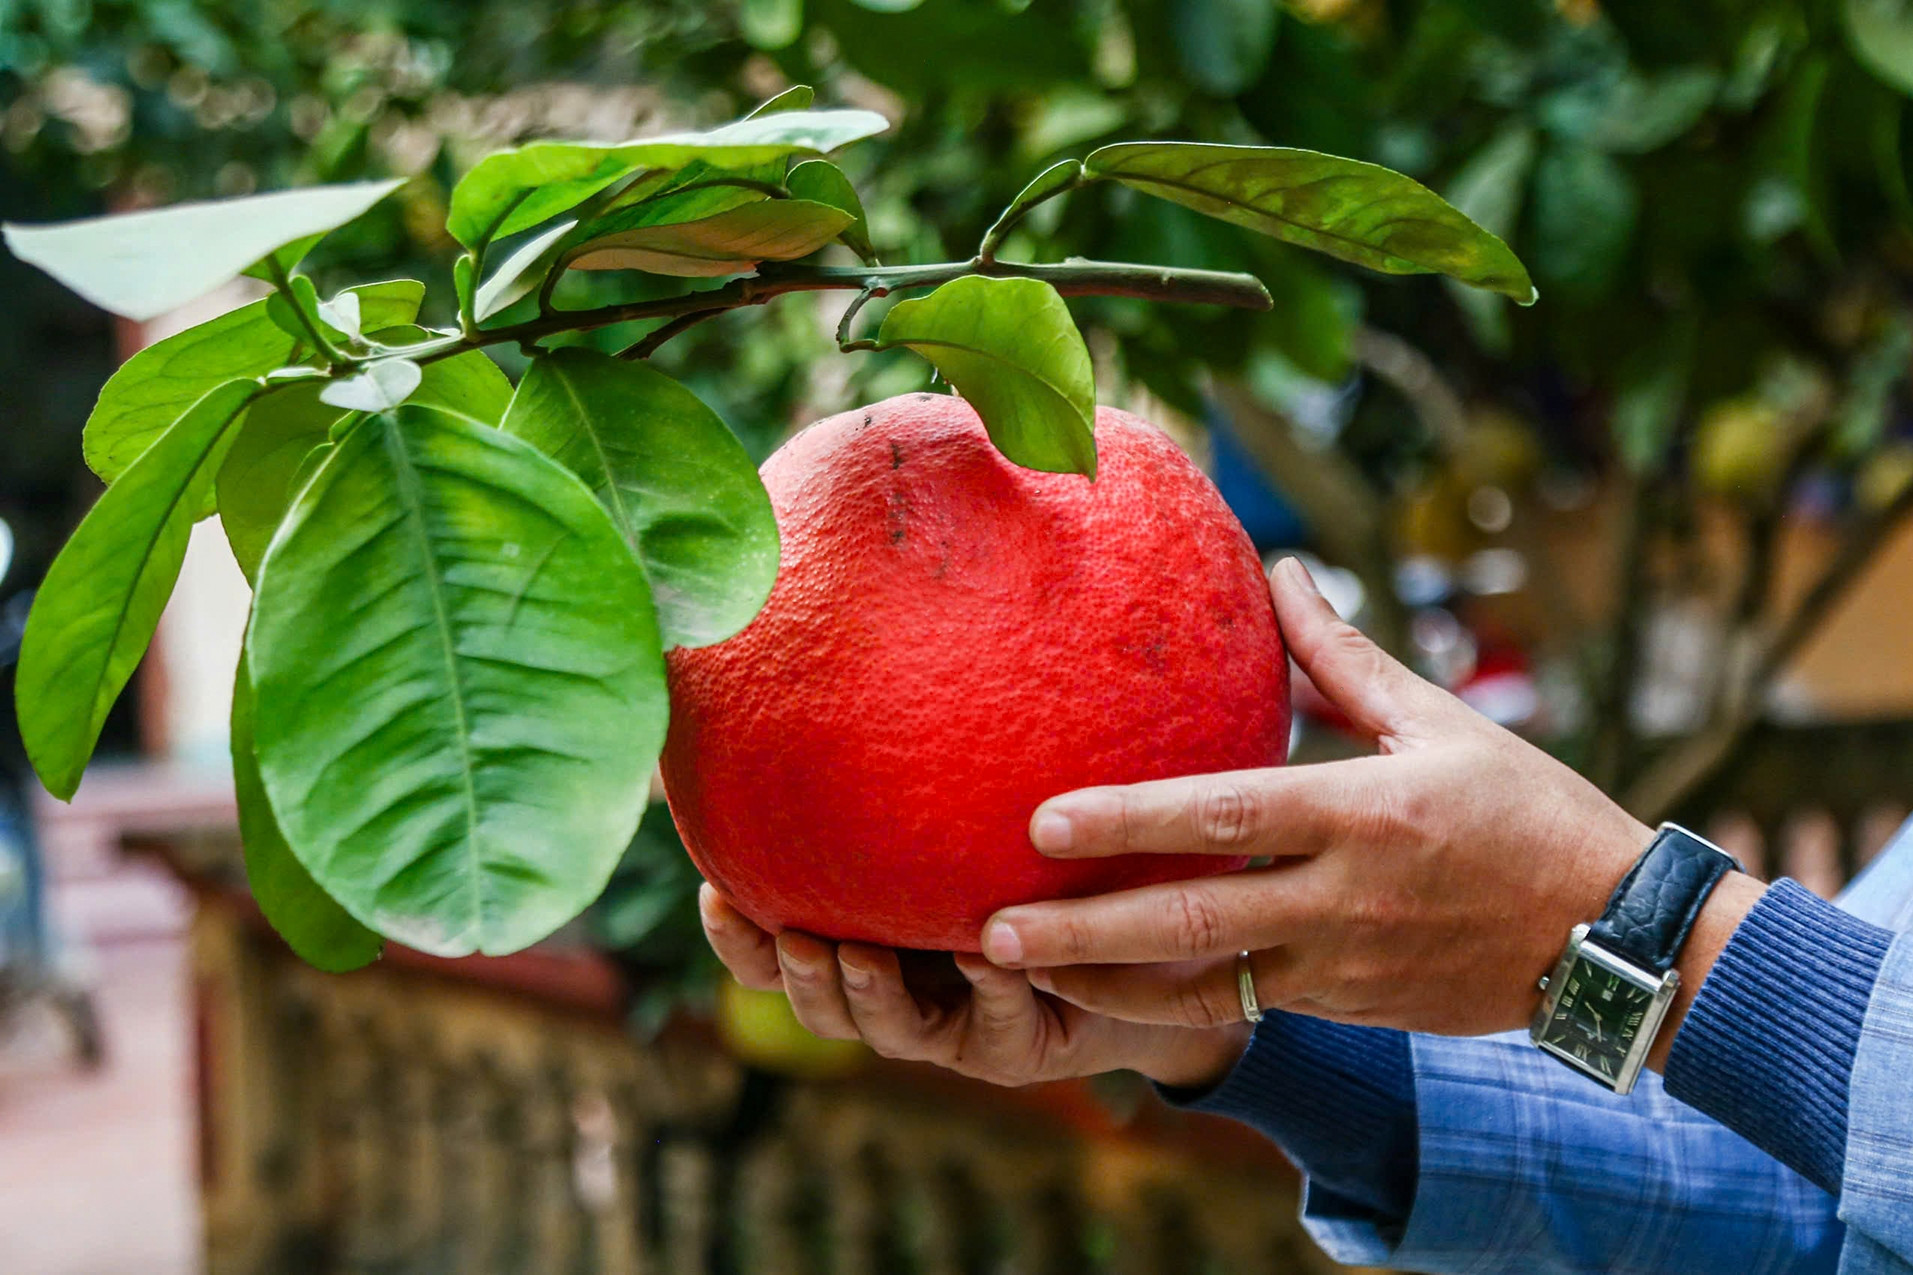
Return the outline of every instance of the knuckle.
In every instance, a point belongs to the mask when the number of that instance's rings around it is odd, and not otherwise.
[[[1197,810],[1198,833],[1204,842],[1217,846],[1230,847],[1242,845],[1252,839],[1255,829],[1255,803],[1238,783],[1224,781],[1211,785],[1199,796]]]
[[[1172,955],[1178,959],[1192,959],[1212,954],[1226,945],[1225,923],[1220,910],[1208,890],[1193,886],[1186,886],[1173,894],[1167,917],[1168,945]]]
[[[1220,1004],[1221,998],[1216,988],[1204,980],[1193,980],[1179,986],[1172,1007],[1172,1015],[1177,1025],[1193,1029],[1212,1028],[1230,1020],[1229,1012]]]
[[[1073,916],[1066,915],[1058,920],[1055,936],[1056,945],[1066,964],[1086,963],[1093,954],[1094,940],[1089,928]]]

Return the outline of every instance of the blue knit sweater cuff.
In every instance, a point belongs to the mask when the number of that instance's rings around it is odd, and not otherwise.
[[[1717,1120],[1831,1193],[1840,1190],[1847,1139],[1849,1084],[1869,1000],[1893,936],[1818,898],[1789,879],[1773,884],[1742,921],[1701,987],[1671,1047],[1664,1079],[1667,1092]]]
[[[1417,1158],[1417,1117],[1411,1052],[1407,1036],[1398,1031],[1342,1025],[1295,1014],[1271,1012],[1257,1028],[1248,1049],[1223,1081],[1208,1090],[1159,1089],[1174,1104],[1235,1119],[1269,1136],[1310,1178],[1312,1191],[1339,1197],[1341,1213],[1353,1207],[1382,1219],[1405,1220],[1413,1204]]]

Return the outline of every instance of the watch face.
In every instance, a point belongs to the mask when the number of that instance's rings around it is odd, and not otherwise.
[[[1611,1081],[1618,1080],[1646,1015],[1655,998],[1655,991],[1582,957],[1570,967],[1558,1001],[1540,1035],[1541,1043]]]

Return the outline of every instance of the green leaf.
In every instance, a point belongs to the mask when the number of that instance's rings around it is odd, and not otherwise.
[[[594,238],[580,246],[570,265],[585,270],[629,269],[677,277],[710,277],[749,272],[762,260],[792,260],[806,256],[832,241],[854,222],[851,215],[838,208],[806,199],[759,199],[698,220],[637,227]]]
[[[1526,269],[1504,243],[1414,180],[1382,167],[1303,149],[1169,142],[1116,144],[1096,150],[1083,162],[1088,177],[1113,180],[1217,218],[1359,265],[1391,274],[1438,273],[1530,303],[1537,296]]]
[[[702,646],[723,640],[744,628],[768,598],[778,566],[778,531],[771,504],[748,453],[715,412],[677,382],[642,363],[625,362],[588,349],[571,348],[539,356],[523,377],[502,426],[575,472],[601,501],[646,571],[666,645]]]
[[[111,484],[190,406],[216,386],[233,379],[254,378],[297,360],[300,348],[268,316],[269,299],[261,299],[169,337],[134,353],[108,380],[84,429],[83,448],[88,464],[101,479]],[[363,327],[370,331],[413,322],[423,298],[425,285],[413,280],[397,280],[356,287]]]
[[[218,511],[230,546],[248,582],[254,581],[268,544],[302,483],[302,471],[315,450],[325,448],[331,431],[346,413],[320,400],[321,382],[295,384],[262,396],[252,405],[219,471],[217,482]],[[480,350],[423,365],[421,382],[406,401],[436,408],[489,428],[503,419],[512,397],[512,384],[494,362]],[[397,328],[375,334],[386,339],[424,335],[420,329]]]
[[[392,939],[437,955],[511,952],[545,937],[596,897],[637,825],[664,733],[668,701],[659,635],[643,574],[607,515],[580,480],[522,440],[414,404],[366,419],[346,435],[303,490],[263,563],[247,647],[261,715],[256,727],[261,777],[289,844],[316,881],[357,919]]]
[[[294,274],[288,276],[283,290],[276,290],[267,300],[267,314],[285,335],[302,344],[309,343],[311,338],[308,322],[318,327],[328,341],[342,341],[344,334],[321,320],[318,315],[320,304],[315,285],[308,275]]]
[[[1456,209],[1505,242],[1511,239],[1535,157],[1536,143],[1534,130],[1522,122],[1505,126],[1457,172],[1446,195]],[[1501,298],[1450,279],[1443,283],[1468,321],[1478,344],[1492,353],[1506,353],[1510,340],[1506,303]]]
[[[786,111],[808,110],[814,102],[814,91],[808,85],[794,85],[761,103],[743,118],[750,119]]]
[[[329,382],[320,392],[322,402],[347,411],[376,412],[389,410],[402,404],[420,385],[423,375],[420,365],[402,357],[390,357],[370,363],[354,376]]]
[[[475,300],[475,320],[481,322],[502,311],[540,286],[544,277],[557,262],[565,247],[564,240],[578,224],[574,218],[558,222],[520,245],[478,289]]]
[[[234,422],[261,386],[246,379],[222,384],[193,405],[98,501],[53,562],[37,594],[22,641],[16,680],[18,720],[28,756],[50,792],[64,800],[73,796],[107,714],[147,648],[180,569],[196,512],[206,497]]]
[[[1255,84],[1267,66],[1276,38],[1278,5],[1270,0],[1171,0],[1170,29],[1180,61],[1190,80],[1202,90],[1215,96],[1233,97]]]
[[[838,238],[864,261],[873,261],[876,255],[869,236],[866,214],[857,191],[844,173],[834,164],[825,160],[809,160],[793,166],[786,177],[786,187],[794,198],[837,208],[851,217],[853,222],[838,233]]]
[[[1856,58],[1881,80],[1903,93],[1913,94],[1913,6],[1905,0],[1843,0],[1842,13],[1848,43]]]
[[[287,266],[326,233],[357,218],[403,183],[396,180],[307,188],[38,226],[6,225],[5,242],[19,258],[42,269],[99,307],[137,321],[151,320],[205,294],[269,258]]]
[[[447,226],[458,241],[472,248],[531,227],[568,210],[627,176],[647,171],[679,169],[697,159],[736,170],[802,153],[821,153],[886,130],[884,117],[862,110],[784,111],[750,117],[707,132],[675,134],[611,145],[539,142],[489,156],[468,172],[453,191]]]
[[[513,397],[513,384],[495,362],[483,351],[475,350],[457,356],[423,365],[421,383],[406,400],[410,403],[429,406],[487,427],[496,427],[504,418]]]
[[[803,31],[804,13],[803,0],[742,0],[739,12],[740,28],[747,42],[755,48],[763,50],[778,50],[790,46]]]
[[[383,945],[379,936],[356,921],[317,885],[286,843],[261,783],[253,743],[254,703],[250,672],[242,649],[234,685],[230,724],[231,752],[241,840],[248,884],[261,912],[298,956],[324,971],[338,973],[362,967],[377,958]]]
[[[1537,269],[1544,279],[1573,297],[1590,298],[1604,294],[1619,278],[1627,259],[1639,213],[1639,194],[1627,170],[1617,161],[1592,147],[1553,143],[1542,152],[1535,171],[1532,242]]]
[[[1048,284],[1034,280],[967,276],[945,284],[923,298],[898,302],[886,315],[878,336],[879,348],[907,346],[929,360],[976,409],[997,448],[1012,462],[1037,471],[1083,473],[1093,480],[1097,469],[1093,431],[1095,400],[1093,372],[1088,351],[1061,297]]]
[[[217,506],[224,532],[235,558],[248,581],[253,583],[268,545],[293,497],[295,476],[308,454],[326,443],[329,430],[343,413],[319,400],[320,382],[289,385],[260,397],[249,408],[216,476]]]

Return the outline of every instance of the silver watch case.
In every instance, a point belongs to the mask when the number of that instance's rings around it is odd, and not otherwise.
[[[1530,1038],[1537,1047],[1618,1094],[1629,1094],[1637,1081],[1680,984],[1678,971],[1670,970],[1664,975],[1655,975],[1588,939],[1590,926],[1582,923],[1572,930],[1569,943],[1552,973],[1541,981],[1544,997],[1531,1023]],[[1571,970],[1583,960],[1653,994],[1617,1076],[1611,1079],[1596,1067],[1544,1041],[1545,1030],[1556,1011]]]

